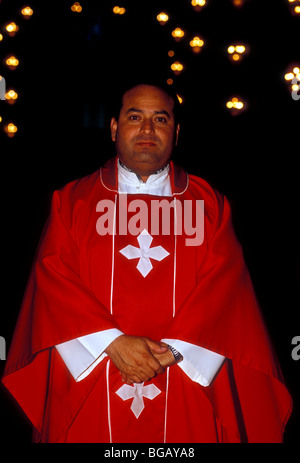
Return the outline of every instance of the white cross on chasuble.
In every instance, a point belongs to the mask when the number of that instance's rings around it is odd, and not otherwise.
[[[145,397],[152,400],[162,392],[153,384],[148,385],[144,386],[144,383],[134,383],[134,386],[130,386],[125,384],[118,389],[115,393],[124,401],[133,398],[133,400],[130,408],[138,420],[141,413],[145,407],[143,397]]]
[[[129,245],[119,251],[129,260],[139,258],[139,261],[137,265],[137,268],[142,275],[146,277],[153,267],[150,258],[159,261],[161,261],[170,254],[161,246],[151,247],[150,248],[153,238],[145,229],[143,231],[137,238],[139,244],[139,248]]]

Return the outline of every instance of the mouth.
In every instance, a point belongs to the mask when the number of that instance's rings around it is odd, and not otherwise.
[[[138,146],[143,147],[152,147],[156,145],[157,144],[153,141],[140,141],[136,143]]]

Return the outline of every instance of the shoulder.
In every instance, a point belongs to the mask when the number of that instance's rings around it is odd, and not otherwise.
[[[99,170],[80,178],[72,180],[55,191],[54,194],[63,199],[68,200],[71,202],[75,202],[78,200],[83,200],[88,199],[99,186],[100,170]]]
[[[204,201],[204,218],[206,226],[207,236],[214,236],[216,232],[221,232],[222,236],[226,237],[228,244],[232,240],[237,241],[232,219],[232,212],[230,203],[226,195],[213,186],[208,182],[202,178],[194,175],[189,175],[189,189],[195,199],[200,199]]]
[[[188,189],[190,193],[196,198],[194,199],[204,200],[205,207],[217,211],[222,211],[224,207],[225,203],[228,203],[226,196],[224,194],[214,187],[206,180],[198,176],[192,174],[188,174],[189,182]]]
[[[59,220],[64,222],[66,227],[71,229],[76,223],[86,223],[88,218],[95,209],[96,199],[98,197],[97,192],[100,187],[99,170],[83,177],[69,182],[54,191],[52,197],[50,213],[50,219],[59,217]]]

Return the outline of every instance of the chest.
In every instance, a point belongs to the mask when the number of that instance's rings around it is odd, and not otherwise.
[[[163,332],[165,325],[170,323],[177,310],[197,283],[197,268],[199,261],[199,250],[205,247],[187,245],[187,240],[191,239],[191,230],[196,222],[191,220],[189,224],[184,224],[184,208],[181,202],[176,201],[172,198],[166,198],[144,195],[116,195],[115,197],[96,202],[87,222],[85,237],[80,246],[81,262],[81,276],[89,288],[116,318],[121,328],[129,334],[141,333],[151,337],[154,333]]]

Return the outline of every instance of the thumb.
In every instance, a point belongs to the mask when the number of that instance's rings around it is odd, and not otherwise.
[[[155,353],[160,354],[166,352],[168,349],[168,347],[166,343],[162,342],[157,342],[147,338],[145,340],[150,350]]]

